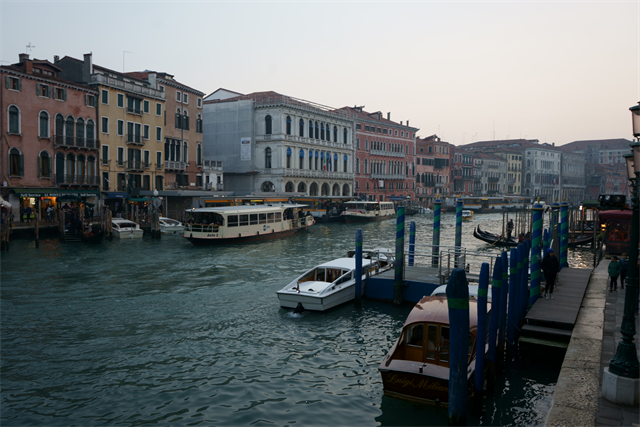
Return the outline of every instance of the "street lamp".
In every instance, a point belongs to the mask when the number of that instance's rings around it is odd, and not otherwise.
[[[633,185],[631,204],[633,210],[629,256],[629,270],[627,278],[627,285],[625,291],[625,301],[621,327],[622,340],[619,344],[614,358],[610,360],[609,373],[623,377],[633,379],[639,379],[639,365],[634,337],[635,333],[635,307],[638,297],[637,291],[638,287],[638,264],[639,224],[640,220],[639,209],[640,169],[640,142],[636,141],[631,146],[632,152],[624,156],[626,161],[628,177]],[[636,138],[640,137],[640,104],[631,108],[633,120],[633,133]]]

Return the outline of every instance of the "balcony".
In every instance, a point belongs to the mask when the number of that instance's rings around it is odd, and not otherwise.
[[[142,141],[141,135],[137,134],[127,134],[127,144],[136,145],[143,145],[144,143]]]
[[[139,109],[132,107],[127,107],[127,113],[137,115],[142,115],[142,113],[141,109]]]
[[[371,178],[376,179],[397,180],[402,180],[407,179],[407,176],[406,176],[402,174],[395,174],[375,173],[371,173]]]
[[[100,74],[93,74],[90,78],[90,83],[95,84],[99,84],[116,88],[158,99],[165,100],[165,93],[147,86],[138,83],[126,82],[126,81],[110,77]]]
[[[161,170],[163,168],[163,164],[161,163],[157,163],[156,165],[156,169],[159,170]]]
[[[165,161],[165,169],[168,170],[183,171],[187,168],[187,164],[186,162],[174,161]]]
[[[129,171],[143,171],[144,169],[144,162],[137,160],[128,160],[126,163],[126,170]]]
[[[220,161],[208,160],[204,160],[202,167],[202,170],[208,172],[223,172],[223,163]]]
[[[116,162],[117,166],[120,167],[124,167],[124,160],[120,159],[119,158]]]
[[[109,167],[110,165],[110,159],[108,159],[102,158],[101,160],[101,164],[102,166],[106,166]]]
[[[146,170],[150,169],[151,164],[149,163],[151,162],[142,162],[143,164],[144,169]]]
[[[374,149],[370,150],[370,154],[373,155],[391,157],[405,158],[405,153],[397,152],[391,152],[380,150],[372,150]]]
[[[83,148],[93,149],[97,149],[97,144],[95,139],[91,138],[55,135],[53,139],[55,147]]]
[[[74,186],[78,185],[91,186],[98,186],[100,183],[100,178],[97,176],[93,176],[61,174],[55,174],[55,181],[56,187],[67,186]]]
[[[499,182],[500,178],[498,177],[488,177],[488,182],[492,183],[496,183]]]
[[[275,140],[276,141],[281,140],[285,140],[294,142],[307,144],[316,147],[323,147],[339,149],[351,149],[352,147],[351,143],[346,144],[338,142],[334,142],[330,141],[294,135],[278,134],[266,134],[262,135],[256,135],[256,142],[262,142]]]
[[[259,172],[267,176],[271,175],[293,177],[321,178],[332,179],[346,179],[350,180],[353,179],[353,174],[351,173],[304,169],[282,168],[278,168],[276,169],[273,168],[269,169],[264,169]]]

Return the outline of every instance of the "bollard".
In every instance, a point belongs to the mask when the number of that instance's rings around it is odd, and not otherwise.
[[[486,350],[487,336],[485,332],[487,329],[487,300],[489,280],[489,263],[482,263],[479,279],[477,306],[477,314],[478,318],[477,323],[476,354],[476,367],[474,375],[474,406],[476,410],[481,409],[484,392],[484,370],[486,362]]]
[[[439,264],[439,252],[440,234],[440,230],[441,208],[442,200],[436,199],[434,202],[434,212],[433,227],[432,260],[432,267],[437,268]]]
[[[449,396],[448,408],[449,426],[467,426],[467,404],[468,396],[467,375],[469,344],[469,295],[468,284],[464,269],[453,269],[447,284],[446,291],[449,319],[450,337],[456,339],[450,339],[449,388],[448,392]]]
[[[355,263],[355,299],[357,303],[361,300],[362,292],[362,246],[363,242],[362,231],[361,229],[357,229],[356,234],[356,238]]]
[[[394,287],[394,304],[398,305],[402,304],[403,271],[404,263],[404,235],[405,207],[399,206],[397,212],[396,241],[396,255],[395,264]]]
[[[509,260],[510,261],[509,276],[509,289],[507,325],[507,353],[510,354],[515,349],[516,329],[519,325],[518,321],[519,317],[517,311],[517,289],[518,287],[517,274],[518,254],[516,248],[511,248]]]
[[[408,266],[413,266],[414,264],[415,242],[415,234],[416,228],[415,221],[411,221],[410,224],[410,233],[409,252]]]
[[[540,295],[540,269],[541,261],[540,257],[541,247],[541,235],[543,219],[542,217],[543,213],[543,207],[539,204],[535,204],[533,208],[533,225],[531,251],[531,286],[529,298],[530,302],[530,305],[533,305]]]
[[[498,332],[501,294],[502,272],[501,258],[498,256],[495,261],[493,272],[491,290],[492,294],[491,313],[489,321],[488,344],[488,365],[487,389],[493,392],[495,385],[495,375],[496,353],[497,336]]]
[[[497,359],[497,366],[501,371],[504,360],[505,336],[506,331],[507,313],[508,273],[508,257],[506,251],[501,252],[502,278],[500,300],[499,332],[498,336]]]
[[[462,213],[463,201],[459,198],[456,202],[456,220],[455,237],[455,241],[454,245],[456,248],[456,253],[454,261],[454,267],[457,268],[461,267],[459,264],[459,260],[461,252],[460,250],[462,243]]]
[[[559,261],[560,265],[560,269],[568,266],[568,204],[565,200],[561,205],[561,217],[560,240],[560,257]]]

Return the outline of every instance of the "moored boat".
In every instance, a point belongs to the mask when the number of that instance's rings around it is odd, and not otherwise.
[[[111,221],[112,225],[113,235],[118,238],[123,239],[135,239],[143,237],[143,231],[137,223],[125,219],[117,218],[113,218]]]
[[[367,222],[379,221],[387,219],[393,218],[395,214],[395,209],[392,202],[370,201],[352,201],[344,204],[345,208],[343,215],[346,223]]]
[[[475,215],[473,211],[471,210],[462,210],[461,214],[463,222],[464,221],[470,221],[475,219]]]
[[[304,213],[303,208],[307,205],[288,203],[276,204],[252,205],[198,208],[187,210],[189,217],[183,236],[195,245],[257,241],[279,238],[292,235],[307,228],[315,223],[313,217]]]
[[[286,308],[294,308],[298,310],[324,311],[355,299],[355,277],[356,259],[352,258],[339,258],[319,265],[301,275],[276,293],[281,307]],[[372,257],[369,259],[362,257],[362,280],[391,267],[391,263],[383,264]]]
[[[184,225],[180,222],[176,220],[170,218],[164,217],[159,217],[160,230],[161,234],[165,234],[182,235],[184,231]]]
[[[516,247],[519,243],[514,237],[506,238],[501,235],[499,235],[481,230],[479,226],[474,229],[473,235],[478,239],[489,243],[493,246],[497,246]]]
[[[447,406],[449,396],[449,382],[450,340],[456,337],[450,337],[448,307],[446,297],[436,296],[428,296],[422,298],[415,306],[406,320],[401,334],[378,368],[382,377],[384,394],[390,396],[412,401]],[[470,397],[473,392],[476,355],[477,317],[477,302],[470,298],[469,303],[469,348],[467,374],[468,393]]]

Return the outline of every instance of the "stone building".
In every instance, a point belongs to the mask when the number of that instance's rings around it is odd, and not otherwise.
[[[437,135],[432,135],[425,138],[417,138],[415,143],[419,152],[421,147],[428,155],[433,155],[434,159],[434,193],[436,198],[443,198],[453,195],[451,184],[451,169],[453,162],[453,145],[440,139]]]

